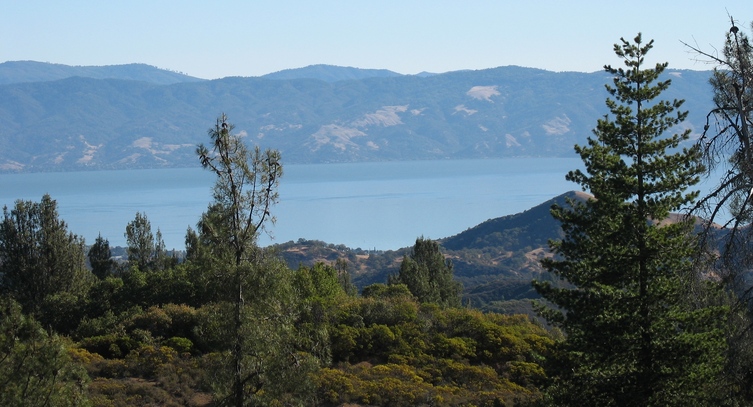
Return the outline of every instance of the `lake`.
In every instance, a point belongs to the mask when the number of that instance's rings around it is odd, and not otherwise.
[[[563,178],[568,171],[583,166],[580,158],[507,158],[501,159],[294,165],[285,165],[280,187],[280,203],[272,209],[278,223],[271,227],[272,236],[262,236],[260,242],[263,246],[302,238],[320,240],[353,248],[388,250],[412,246],[418,236],[437,239],[454,235],[489,219],[521,212],[577,187]],[[133,220],[137,211],[147,214],[154,232],[160,229],[168,249],[183,249],[186,229],[194,226],[210,201],[214,175],[200,168],[174,169],[15,174],[0,174],[0,205],[12,206],[16,199],[39,201],[46,192],[57,201],[60,217],[67,222],[70,231],[84,237],[91,244],[99,233],[114,246],[125,246],[125,225]]]

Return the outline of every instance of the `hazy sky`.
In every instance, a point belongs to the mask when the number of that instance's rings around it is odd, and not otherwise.
[[[711,69],[708,65],[693,61],[694,57],[680,41],[695,43],[711,51],[722,44],[731,14],[748,33],[753,15],[749,0],[652,0],[614,1],[458,0],[454,1],[382,0],[260,0],[232,1],[108,0],[104,1],[54,0],[0,0],[0,61],[31,60],[72,65],[108,65],[140,62],[206,79],[230,76],[256,76],[285,69],[320,64],[386,69],[406,74],[488,68],[513,64],[556,71],[596,72],[605,64],[618,64],[611,47],[621,37],[632,38],[640,31],[646,39],[654,39],[653,62],[669,62],[670,68]]]

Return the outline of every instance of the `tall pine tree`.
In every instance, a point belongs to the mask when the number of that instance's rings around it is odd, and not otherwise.
[[[540,309],[549,322],[562,329],[565,337],[550,369],[552,380],[549,394],[554,405],[642,406],[705,405],[713,403],[710,389],[723,364],[724,338],[720,325],[724,312],[719,308],[695,308],[688,299],[695,280],[691,258],[696,247],[691,220],[669,216],[693,201],[698,192],[686,193],[687,189],[698,182],[702,170],[697,149],[679,149],[681,143],[689,138],[689,132],[664,136],[685,119],[687,113],[678,111],[684,101],[655,101],[670,85],[670,80],[659,80],[667,63],[644,70],[644,59],[654,42],[643,43],[640,33],[632,43],[623,39],[613,49],[626,68],[604,67],[613,77],[613,85],[605,86],[611,96],[605,102],[611,113],[600,119],[587,145],[574,147],[585,163],[585,171],[571,171],[566,178],[577,183],[594,197],[551,208],[553,216],[561,222],[566,237],[550,244],[557,257],[542,261],[547,270],[569,283],[563,289],[546,282],[534,282],[535,289],[554,307]]]
[[[256,245],[258,236],[274,218],[270,212],[279,199],[278,188],[283,169],[279,151],[269,149],[262,151],[260,147],[248,148],[241,135],[233,134],[234,127],[223,113],[208,132],[212,143],[208,146],[200,145],[196,151],[202,166],[216,175],[212,202],[199,223],[199,233],[189,230],[187,238],[187,258],[209,274],[201,279],[214,289],[215,320],[209,325],[216,324],[222,346],[227,350],[212,379],[218,406],[281,405],[298,405],[307,398],[311,389],[310,373],[318,363],[310,340],[299,334],[297,322],[301,308],[293,286],[293,273],[271,252]]]

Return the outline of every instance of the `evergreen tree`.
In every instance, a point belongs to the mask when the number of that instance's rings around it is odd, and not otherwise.
[[[48,195],[44,195],[40,202],[17,200],[13,209],[4,208],[2,221],[0,225],[0,291],[8,294],[21,304],[25,311],[40,318],[41,312],[55,312],[55,309],[45,309],[45,302],[50,300],[52,296],[66,296],[69,303],[85,295],[92,282],[92,275],[86,267],[84,245],[84,240],[67,230],[67,224],[58,218],[57,203]]]
[[[570,287],[558,288],[548,282],[534,282],[534,287],[554,308],[540,308],[541,312],[550,323],[562,329],[566,337],[549,374],[554,378],[549,393],[555,405],[642,406],[661,406],[714,405],[712,390],[721,369],[725,344],[722,326],[725,312],[722,307],[694,308],[689,300],[694,280],[692,259],[697,243],[691,234],[692,220],[686,219],[664,222],[675,211],[690,203],[698,193],[686,193],[687,188],[697,183],[702,170],[697,149],[677,149],[690,133],[663,135],[685,120],[687,112],[677,112],[683,101],[655,101],[670,85],[670,80],[658,80],[668,64],[657,64],[654,68],[644,69],[644,59],[654,42],[643,43],[640,33],[632,43],[623,39],[613,49],[627,68],[604,67],[614,77],[612,85],[605,86],[611,96],[605,102],[611,113],[599,120],[588,145],[574,147],[585,163],[585,171],[571,171],[566,178],[579,184],[594,196],[581,201],[569,200],[569,206],[553,206],[552,215],[561,222],[565,238],[550,244],[557,257],[544,260],[543,265],[552,273],[567,281]]]
[[[151,224],[146,215],[139,212],[137,212],[133,221],[129,222],[126,226],[126,231],[124,235],[126,238],[128,247],[127,248],[128,260],[132,265],[136,265],[141,271],[146,271],[150,266],[153,257],[154,241],[154,236],[151,229]]]
[[[129,222],[126,227],[125,237],[128,245],[127,250],[129,263],[136,266],[140,271],[157,270],[161,270],[168,266],[172,265],[171,259],[169,259],[160,230],[158,229],[155,236],[152,231],[151,224],[145,213],[137,212],[133,221]]]
[[[338,258],[336,261],[334,266],[337,271],[338,279],[342,288],[347,294],[352,296],[357,295],[358,291],[356,286],[352,282],[350,273],[348,267],[348,261],[343,258]]]
[[[202,144],[197,149],[197,154],[203,167],[213,172],[217,177],[213,193],[214,201],[202,219],[200,229],[205,243],[209,243],[215,247],[215,254],[229,257],[233,264],[238,265],[251,260],[255,251],[258,234],[265,229],[267,223],[276,221],[270,212],[271,207],[278,202],[279,196],[277,189],[282,173],[280,153],[276,150],[267,150],[263,152],[257,145],[253,151],[249,151],[240,136],[232,133],[234,126],[227,122],[227,117],[223,114],[208,133],[212,141],[211,150]],[[222,253],[218,250],[227,251]]]
[[[300,308],[295,303],[292,273],[257,245],[258,235],[265,229],[268,222],[275,222],[270,211],[279,198],[277,189],[283,172],[279,152],[275,150],[248,149],[240,135],[233,134],[233,128],[224,113],[208,133],[212,142],[209,148],[201,144],[196,150],[203,167],[213,172],[217,177],[213,193],[214,200],[199,222],[198,233],[190,230],[187,235],[187,257],[205,271],[204,276],[196,272],[199,281],[213,287],[215,292],[213,300],[219,311],[217,323],[223,326],[229,357],[222,366],[226,376],[218,375],[217,390],[221,405],[232,405],[238,407],[260,403],[264,400],[286,400],[287,405],[310,389],[307,375],[316,363],[316,359],[303,349],[294,325]]]
[[[419,237],[416,241],[409,256],[404,257],[398,275],[390,278],[390,284],[405,284],[411,292],[420,302],[437,304],[442,306],[457,307],[461,304],[460,300],[461,284],[453,280],[453,266],[450,260],[445,260],[438,243],[432,240]]]
[[[108,240],[104,238],[99,234],[94,243],[90,248],[87,254],[92,271],[99,279],[104,279],[111,275],[115,264],[114,260],[112,259],[112,255]]]

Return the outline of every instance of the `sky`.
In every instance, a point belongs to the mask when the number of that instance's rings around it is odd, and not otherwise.
[[[753,15],[749,0],[635,0],[628,2],[605,0],[540,1],[488,0],[377,0],[217,0],[213,1],[135,0],[82,1],[78,0],[0,0],[0,62],[26,60],[74,65],[108,65],[143,63],[209,80],[231,76],[258,76],[286,69],[322,64],[372,69],[388,69],[402,74],[437,73],[468,69],[474,70],[513,65],[557,71],[595,72],[607,64],[620,65],[611,48],[621,37],[632,39],[638,32],[655,42],[647,62],[668,62],[670,68],[703,70],[712,69],[681,43],[689,43],[711,53],[721,47],[732,16],[748,33]]]

